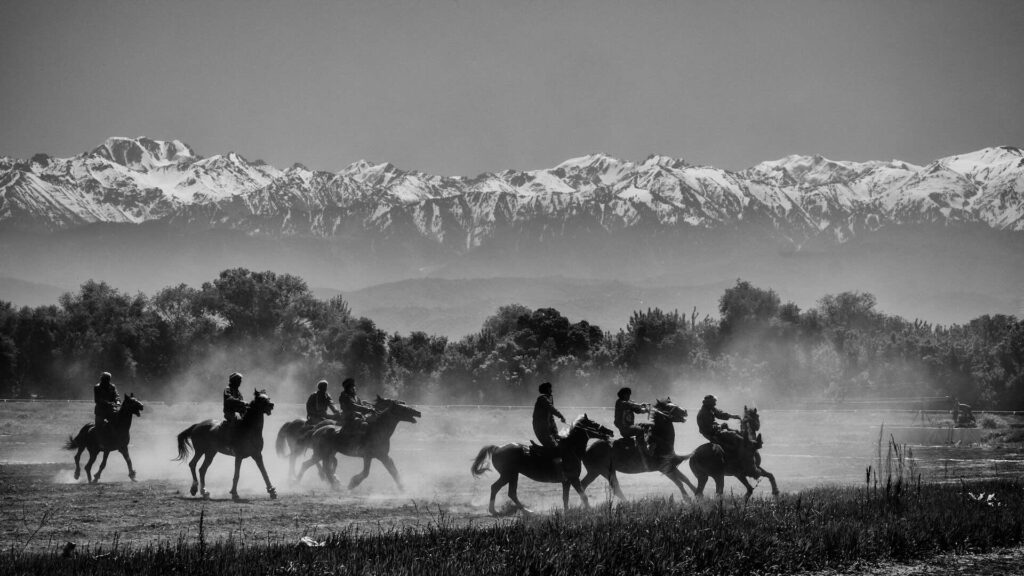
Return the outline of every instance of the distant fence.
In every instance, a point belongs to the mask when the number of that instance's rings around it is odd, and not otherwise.
[[[829,404],[823,403],[804,403],[797,407],[780,409],[768,409],[774,413],[829,412],[843,413],[872,412],[881,411],[899,413],[935,415],[948,414],[950,410],[934,409],[919,409],[905,407],[913,402],[904,399],[894,400],[862,401]],[[519,411],[533,409],[532,405],[416,404],[417,408],[473,411],[484,410]],[[92,404],[93,400],[79,399],[44,399],[0,398],[0,403],[42,403],[65,404]],[[146,401],[146,405],[163,405],[167,406],[188,405],[221,405],[219,401],[180,402]],[[612,410],[613,406],[561,406],[563,411],[591,411]],[[1024,415],[1024,411],[975,409],[975,413],[1018,416]],[[279,406],[304,407],[303,403],[286,403],[276,402]]]

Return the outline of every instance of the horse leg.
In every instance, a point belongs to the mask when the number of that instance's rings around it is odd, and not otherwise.
[[[192,475],[193,482],[190,488],[190,495],[195,496],[198,490],[198,484],[199,484],[196,471],[196,465],[198,461],[203,455],[203,453],[197,451],[192,458],[189,463],[189,467]]]
[[[256,452],[252,457],[256,463],[261,473],[266,485],[267,490],[271,500],[276,499],[277,495],[276,488],[271,483],[263,461],[262,454]]]
[[[91,484],[93,481],[91,470],[92,466],[96,459],[97,452],[90,449],[89,452],[89,458],[85,466],[87,477],[87,482]]]
[[[719,499],[723,496],[724,488],[724,473],[718,473],[713,476],[716,486],[716,495]]]
[[[762,467],[758,466],[757,469],[760,475],[768,478],[772,487],[772,495],[776,497],[780,494],[775,478],[773,474],[763,469]]]
[[[118,450],[122,455],[125,460],[129,470],[129,477],[132,482],[136,482],[136,473],[133,467],[131,459],[128,452],[127,445]]]
[[[517,494],[518,479],[519,477],[518,473],[517,473],[508,479],[508,486],[509,484],[508,493],[509,497],[517,507],[519,507],[524,513],[531,514],[533,513],[519,501]]]
[[[400,492],[404,492],[404,487],[401,481],[398,470],[393,461],[389,456],[386,455],[379,459],[393,478]]]
[[[570,479],[567,483],[563,484],[563,500],[564,508],[568,509],[568,486],[571,485],[576,490],[580,497],[584,508],[589,509],[590,507],[588,499],[578,477]]]
[[[240,500],[237,491],[237,485],[239,480],[240,474],[240,468],[244,457],[236,455],[234,465],[234,474],[233,478],[232,487],[230,493],[232,500],[236,501]]]
[[[736,476],[736,477],[746,489],[745,501],[748,501],[753,493],[754,489],[747,479],[748,478],[744,475],[741,474]]]
[[[109,454],[109,450],[103,450],[103,456],[98,469],[96,473],[93,478],[93,483],[97,483],[100,479],[101,474],[105,468]]]
[[[690,498],[684,488],[684,485],[689,486],[692,491],[696,492],[696,488],[682,472],[676,468],[673,468],[668,471],[663,473],[679,488],[684,499],[688,501]]]
[[[74,457],[75,465],[74,479],[77,480],[80,478],[80,457],[85,448],[84,444],[83,446],[79,447]]]
[[[703,491],[707,483],[709,477],[707,473],[703,472],[694,472],[698,483],[694,491],[695,497],[700,500],[703,496]]]
[[[301,467],[298,474],[295,478],[295,482],[296,484],[300,482],[304,473],[305,473],[307,469],[315,464],[319,465],[317,461],[317,457],[314,453],[311,458],[304,462]]]
[[[351,490],[358,486],[369,474],[370,467],[372,462],[372,458],[368,456],[363,457],[364,465],[363,470],[352,477],[349,484],[348,489]]]
[[[205,478],[207,470],[211,464],[216,454],[216,451],[207,451],[202,464],[200,467],[200,493],[203,498],[208,499],[210,495],[205,487],[206,483]]]

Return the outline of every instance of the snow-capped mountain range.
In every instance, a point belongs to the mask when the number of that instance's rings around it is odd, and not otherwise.
[[[38,154],[27,161],[0,156],[0,227],[62,230],[99,222],[138,223],[153,221],[241,230],[256,234],[329,237],[371,233],[426,239],[462,253],[484,244],[503,228],[527,229],[555,235],[571,233],[575,226],[609,233],[625,229],[717,228],[750,225],[768,228],[797,244],[812,236],[843,240],[883,226],[928,223],[977,223],[999,230],[1024,231],[1024,150],[1012,147],[996,147],[940,159],[921,167],[897,160],[860,162],[834,161],[818,156],[791,156],[734,172],[655,155],[637,163],[596,154],[568,160],[548,170],[490,172],[473,177],[437,176],[359,161],[338,172],[312,171],[299,164],[281,169],[231,153],[203,158],[183,142],[113,137],[93,150],[67,159]]]

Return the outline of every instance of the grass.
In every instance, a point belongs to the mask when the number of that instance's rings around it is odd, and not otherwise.
[[[1024,538],[1024,484],[993,480],[969,485],[904,485],[897,493],[891,480],[883,485],[814,489],[775,500],[709,501],[696,505],[659,499],[606,505],[591,511],[572,510],[567,514],[519,518],[490,528],[455,526],[441,514],[427,530],[391,529],[368,533],[348,532],[328,535],[322,547],[297,546],[297,542],[243,542],[231,539],[211,543],[202,538],[136,548],[119,546],[82,548],[73,557],[62,557],[59,545],[45,554],[24,554],[12,550],[0,557],[5,573],[100,574],[180,574],[203,573],[234,574],[549,574],[588,573],[773,574],[847,567],[861,562],[906,561],[943,552],[979,552],[1020,544]]]

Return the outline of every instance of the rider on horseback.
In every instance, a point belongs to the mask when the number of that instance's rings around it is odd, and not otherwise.
[[[366,414],[374,414],[376,411],[372,405],[360,399],[356,393],[356,385],[353,378],[347,378],[342,382],[343,392],[339,395],[339,400],[343,417],[343,427],[350,427],[354,424],[364,428],[367,424],[364,419]]]
[[[240,419],[245,413],[245,401],[242,397],[242,391],[238,389],[242,386],[242,375],[237,372],[228,377],[228,387],[224,389],[224,419],[230,422],[234,422]]]
[[[634,414],[650,413],[650,406],[630,402],[631,388],[625,387],[618,391],[618,398],[615,404],[614,419],[614,424],[624,439],[635,438],[635,442],[645,459],[650,455],[645,436],[644,430],[634,424]]]
[[[719,445],[726,449],[734,448],[741,439],[739,435],[724,424],[720,425],[715,422],[716,419],[725,420],[742,418],[739,416],[730,414],[716,408],[717,398],[713,395],[706,395],[703,400],[702,406],[697,415],[696,419],[700,433],[711,442]]]
[[[328,383],[326,380],[320,380],[317,385],[317,391],[309,396],[306,404],[307,418],[307,423],[311,425],[316,425],[328,418],[328,409],[336,415],[342,414],[335,406],[333,400],[327,391]]]
[[[554,407],[552,386],[551,382],[543,382],[538,389],[540,394],[537,399],[533,410],[532,421],[533,430],[541,445],[549,450],[547,451],[554,456],[553,460],[558,469],[562,471],[562,459],[559,454],[558,449],[559,435],[554,420],[555,415],[565,424],[565,417]]]
[[[94,411],[96,428],[101,431],[107,429],[111,420],[117,411],[120,401],[116,388],[111,381],[112,375],[108,372],[103,372],[98,383],[94,387],[94,400],[95,404]]]

